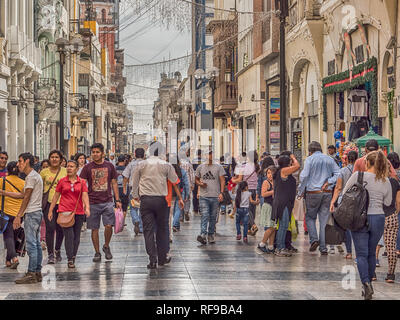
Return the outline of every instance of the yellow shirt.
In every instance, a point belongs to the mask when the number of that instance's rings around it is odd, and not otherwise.
[[[4,211],[7,215],[15,217],[18,213],[23,201],[23,199],[16,199],[9,197],[5,197],[4,204]],[[22,192],[24,187],[25,182],[17,176],[13,175],[10,175],[6,177],[7,181],[11,182],[13,185],[19,189],[19,191],[14,188],[10,183],[6,182],[5,183],[5,191],[10,192]],[[0,179],[0,187],[2,190],[3,186],[3,179]],[[2,196],[0,196],[0,204],[1,206]]]
[[[53,181],[57,174],[57,171],[56,173],[52,173],[48,167],[40,172],[40,174],[43,180],[43,192],[46,193],[49,189]],[[48,202],[51,203],[59,180],[65,177],[67,174],[66,168],[62,167],[57,177],[56,181],[53,185],[49,193]],[[59,201],[56,203],[59,204]]]

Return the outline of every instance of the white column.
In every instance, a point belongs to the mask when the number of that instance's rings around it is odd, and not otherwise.
[[[17,111],[18,105],[12,105],[10,101],[8,104],[8,128],[9,128],[8,132],[8,136],[7,140],[9,157],[10,160],[17,160],[17,148],[16,150],[17,144],[17,122],[18,116]],[[17,94],[17,86],[16,88],[17,80],[17,76],[14,72],[11,77],[11,93],[10,95],[12,99],[15,99]]]
[[[29,102],[27,106],[26,127],[25,132],[26,136],[25,143],[25,148],[27,152],[31,152],[33,154],[35,150],[34,145],[34,140],[35,142],[34,135],[35,137],[34,122],[34,104],[33,102]]]
[[[25,120],[26,116],[25,112],[26,110],[26,106],[21,104],[18,108],[19,112],[18,113],[18,124],[17,122],[18,128],[17,127],[18,132],[17,149],[18,155],[27,151],[25,147],[25,134],[26,136],[25,129]]]

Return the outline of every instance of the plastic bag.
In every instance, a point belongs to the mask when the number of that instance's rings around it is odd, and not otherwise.
[[[299,221],[303,221],[304,220],[305,212],[305,203],[304,198],[299,199],[297,198],[296,197],[293,210],[293,214],[295,218],[295,220]]]
[[[328,245],[341,245],[345,240],[345,230],[340,227],[336,222],[332,214],[330,214],[330,216],[325,228],[325,243]]]
[[[115,218],[114,233],[117,234],[123,231],[124,227],[124,215],[122,210],[120,209],[116,209],[115,212]]]

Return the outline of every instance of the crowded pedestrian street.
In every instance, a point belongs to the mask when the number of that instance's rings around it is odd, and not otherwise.
[[[0,276],[0,299],[91,300],[149,300],[316,300],[361,300],[361,288],[354,261],[345,260],[343,254],[336,252],[321,259],[318,253],[308,253],[308,242],[302,231],[294,244],[299,251],[290,261],[260,252],[256,248],[256,242],[260,237],[251,238],[248,245],[235,240],[234,221],[223,215],[217,225],[217,244],[203,246],[195,241],[195,236],[198,232],[200,217],[195,217],[189,222],[185,222],[179,234],[173,236],[172,260],[170,265],[150,271],[145,267],[148,261],[144,245],[143,236],[134,236],[132,223],[128,220],[128,225],[123,232],[114,238],[111,247],[114,257],[113,261],[106,261],[96,265],[92,261],[93,252],[89,231],[82,233],[81,246],[76,262],[77,266],[76,270],[69,270],[65,263],[56,264],[51,270],[55,278],[45,286],[41,283],[21,287],[15,285],[14,280],[21,275],[13,270],[2,269]],[[374,285],[376,300],[400,300],[400,286],[393,287],[384,282],[387,259],[381,257],[381,267],[376,269],[378,280]],[[346,290],[342,286],[342,282],[348,270],[352,270],[356,279],[355,288]],[[20,269],[24,270],[27,263],[27,256],[21,260]],[[344,266],[350,267],[343,271]]]

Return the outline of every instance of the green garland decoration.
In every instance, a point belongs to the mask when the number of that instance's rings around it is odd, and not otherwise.
[[[391,91],[387,93],[388,106],[389,118],[390,133],[392,144],[394,140],[394,123],[393,119],[394,115],[394,101],[393,103],[394,97],[394,90],[391,90]]]
[[[323,86],[322,90],[323,98],[323,131],[328,131],[327,118],[328,114],[327,107],[327,99],[326,95],[336,93],[343,92],[354,88],[364,84],[367,82],[371,83],[371,119],[373,127],[378,125],[378,107],[377,84],[377,60],[374,56],[364,63],[362,63],[354,67],[352,73],[354,75],[361,73],[366,70],[373,69],[373,71],[365,74],[365,75],[344,83],[325,87],[325,85],[335,82],[345,80],[350,78],[350,71],[348,70],[344,72],[326,77],[322,81]]]

